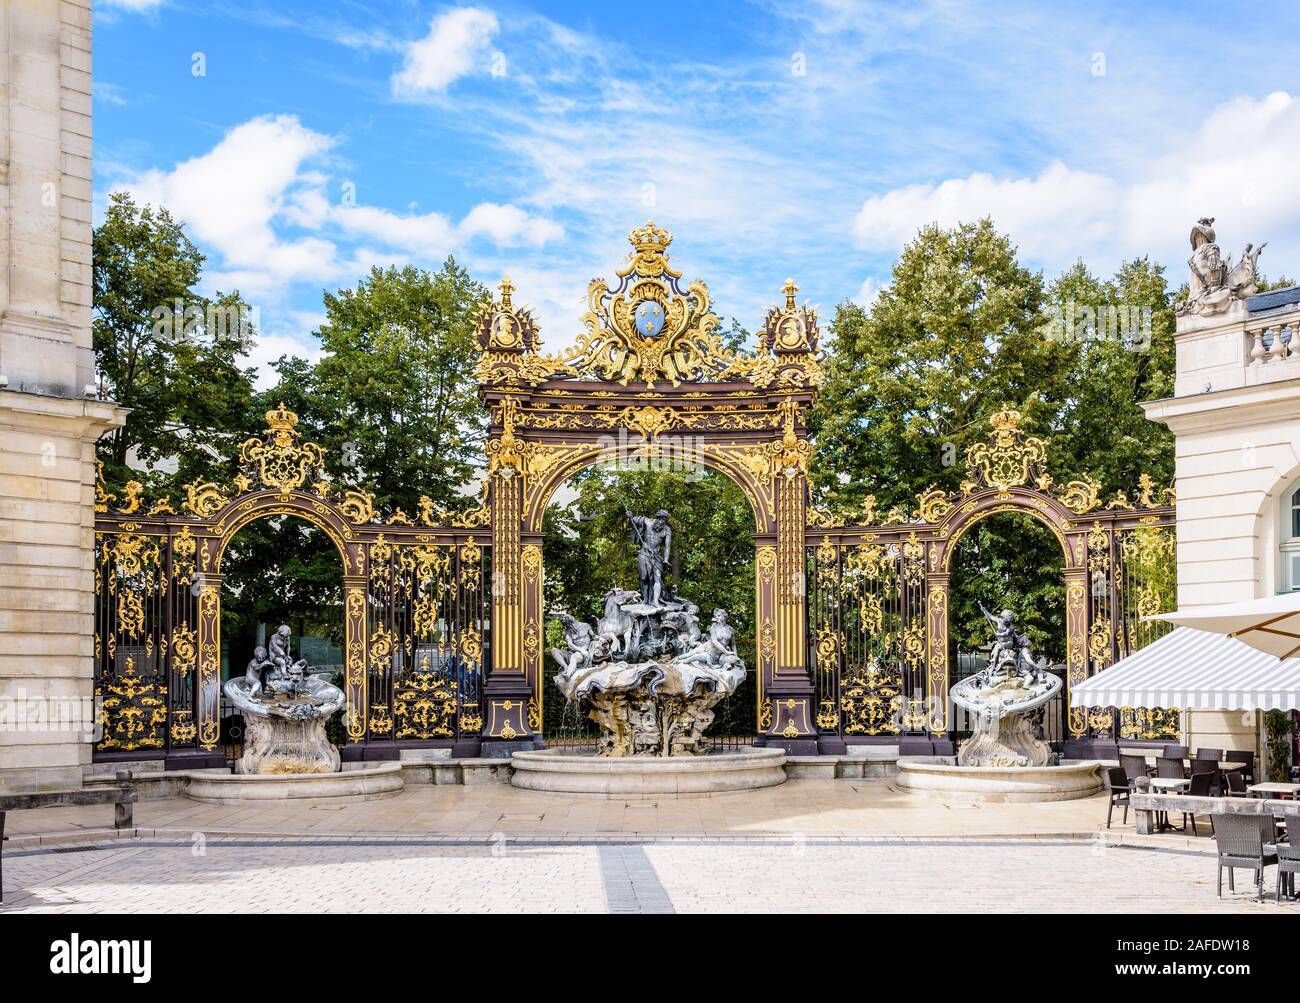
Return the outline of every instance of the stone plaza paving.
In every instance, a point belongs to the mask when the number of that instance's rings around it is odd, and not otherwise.
[[[6,912],[258,911],[661,912],[758,911],[840,911],[1259,912],[1294,915],[1295,904],[1273,905],[1256,903],[1248,874],[1238,872],[1237,892],[1216,898],[1214,849],[1209,838],[1135,836],[1131,822],[1104,835],[1105,798],[1037,805],[973,805],[914,799],[881,782],[794,781],[768,791],[653,803],[610,801],[528,793],[503,786],[424,786],[381,801],[332,808],[276,805],[257,808],[205,805],[179,798],[138,804],[135,832],[113,839],[104,808],[48,809],[11,813],[4,872]]]

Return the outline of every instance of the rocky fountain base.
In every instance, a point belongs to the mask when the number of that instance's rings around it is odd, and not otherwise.
[[[700,629],[697,606],[676,596],[646,603],[638,593],[612,589],[605,597],[605,615],[593,627],[561,614],[567,647],[551,652],[561,670],[554,679],[561,692],[601,727],[595,748],[585,753],[558,749],[518,752],[512,756],[512,785],[528,790],[633,799],[694,796],[767,787],[785,782],[784,750],[758,748],[710,754],[704,733],[714,719],[714,707],[737,688],[747,675],[724,611],[716,609],[707,632]]]

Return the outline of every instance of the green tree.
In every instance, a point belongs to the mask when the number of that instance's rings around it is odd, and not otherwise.
[[[820,499],[843,511],[860,510],[866,495],[875,495],[881,511],[899,503],[914,507],[918,494],[934,486],[955,490],[964,476],[964,450],[986,434],[985,419],[1005,404],[1022,406],[1029,424],[1058,410],[1067,389],[1061,360],[1070,349],[1041,336],[1042,278],[1018,264],[1012,244],[987,219],[946,230],[934,225],[923,228],[901,253],[890,282],[870,311],[850,302],[839,305],[831,325],[827,381],[809,424],[817,445],[812,479]]]
[[[109,396],[130,410],[123,427],[103,437],[98,450],[110,484],[136,478],[157,492],[173,492],[193,478],[210,479],[232,475],[233,446],[247,426],[252,389],[250,374],[239,367],[238,357],[254,335],[247,306],[238,293],[204,296],[198,292],[204,257],[165,208],[137,206],[127,193],[113,193],[103,222],[93,233],[93,335],[98,373]],[[173,462],[177,468],[173,474],[165,469]]]
[[[278,362],[279,385],[266,399],[282,400],[302,415],[305,428],[325,447],[327,469],[336,482],[373,491],[378,506],[400,507],[413,517],[422,494],[447,507],[466,506],[463,488],[473,480],[474,465],[480,463],[486,415],[476,396],[474,336],[479,310],[490,294],[450,257],[438,272],[432,273],[410,266],[375,269],[354,288],[325,294],[326,320],[318,331],[324,355],[313,367],[290,357]]]
[[[1108,493],[1133,489],[1142,473],[1149,474],[1161,488],[1171,483],[1173,475],[1173,437],[1165,426],[1147,419],[1139,403],[1172,395],[1175,371],[1173,302],[1161,266],[1143,257],[1123,263],[1112,280],[1101,282],[1080,261],[1048,286],[1044,331],[1071,350],[1065,358],[1069,390],[1062,409],[1045,432],[1052,434],[1051,473],[1060,481],[1087,474],[1097,479]]]

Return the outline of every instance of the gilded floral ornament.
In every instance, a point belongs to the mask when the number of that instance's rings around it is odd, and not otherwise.
[[[377,511],[373,505],[373,493],[349,490],[345,492],[343,500],[339,505],[340,511],[355,525],[363,525],[377,521]]]
[[[1097,507],[1101,485],[1090,477],[1086,477],[1082,480],[1073,480],[1067,483],[1060,497],[1061,502],[1072,511],[1077,514],[1083,514]]]
[[[241,459],[256,472],[257,479],[268,488],[283,492],[296,490],[317,474],[323,462],[323,450],[318,444],[300,441],[300,434],[295,430],[299,417],[281,404],[266,413],[267,431],[263,438],[250,438],[243,443],[240,450]]]

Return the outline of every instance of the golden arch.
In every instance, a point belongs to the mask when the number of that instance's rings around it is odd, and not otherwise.
[[[541,534],[545,510],[560,487],[574,475],[585,469],[599,466],[604,462],[615,462],[612,449],[606,444],[589,443],[571,447],[568,453],[548,471],[528,493],[528,502],[523,517],[524,533]],[[747,500],[754,521],[756,537],[769,535],[773,532],[767,507],[770,503],[770,494],[765,494],[743,466],[720,452],[709,448],[699,449],[692,446],[679,451],[675,456],[699,464],[724,475],[739,487]]]
[[[946,576],[950,571],[952,556],[961,537],[981,521],[997,514],[1026,514],[1038,521],[1052,533],[1061,545],[1064,556],[1064,570],[1077,568],[1081,556],[1072,549],[1066,539],[1067,533],[1072,532],[1069,510],[1058,504],[1048,496],[1021,488],[1012,488],[1005,492],[991,491],[973,497],[959,508],[955,508],[939,526],[939,535],[943,543],[941,569]]]
[[[221,563],[228,543],[243,528],[260,519],[281,515],[297,517],[321,529],[336,546],[345,575],[352,573],[352,561],[346,545],[354,538],[354,531],[346,519],[332,506],[318,499],[298,493],[280,493],[276,492],[251,495],[234,501],[214,520],[212,531],[218,542],[213,562],[214,573],[220,573]]]

